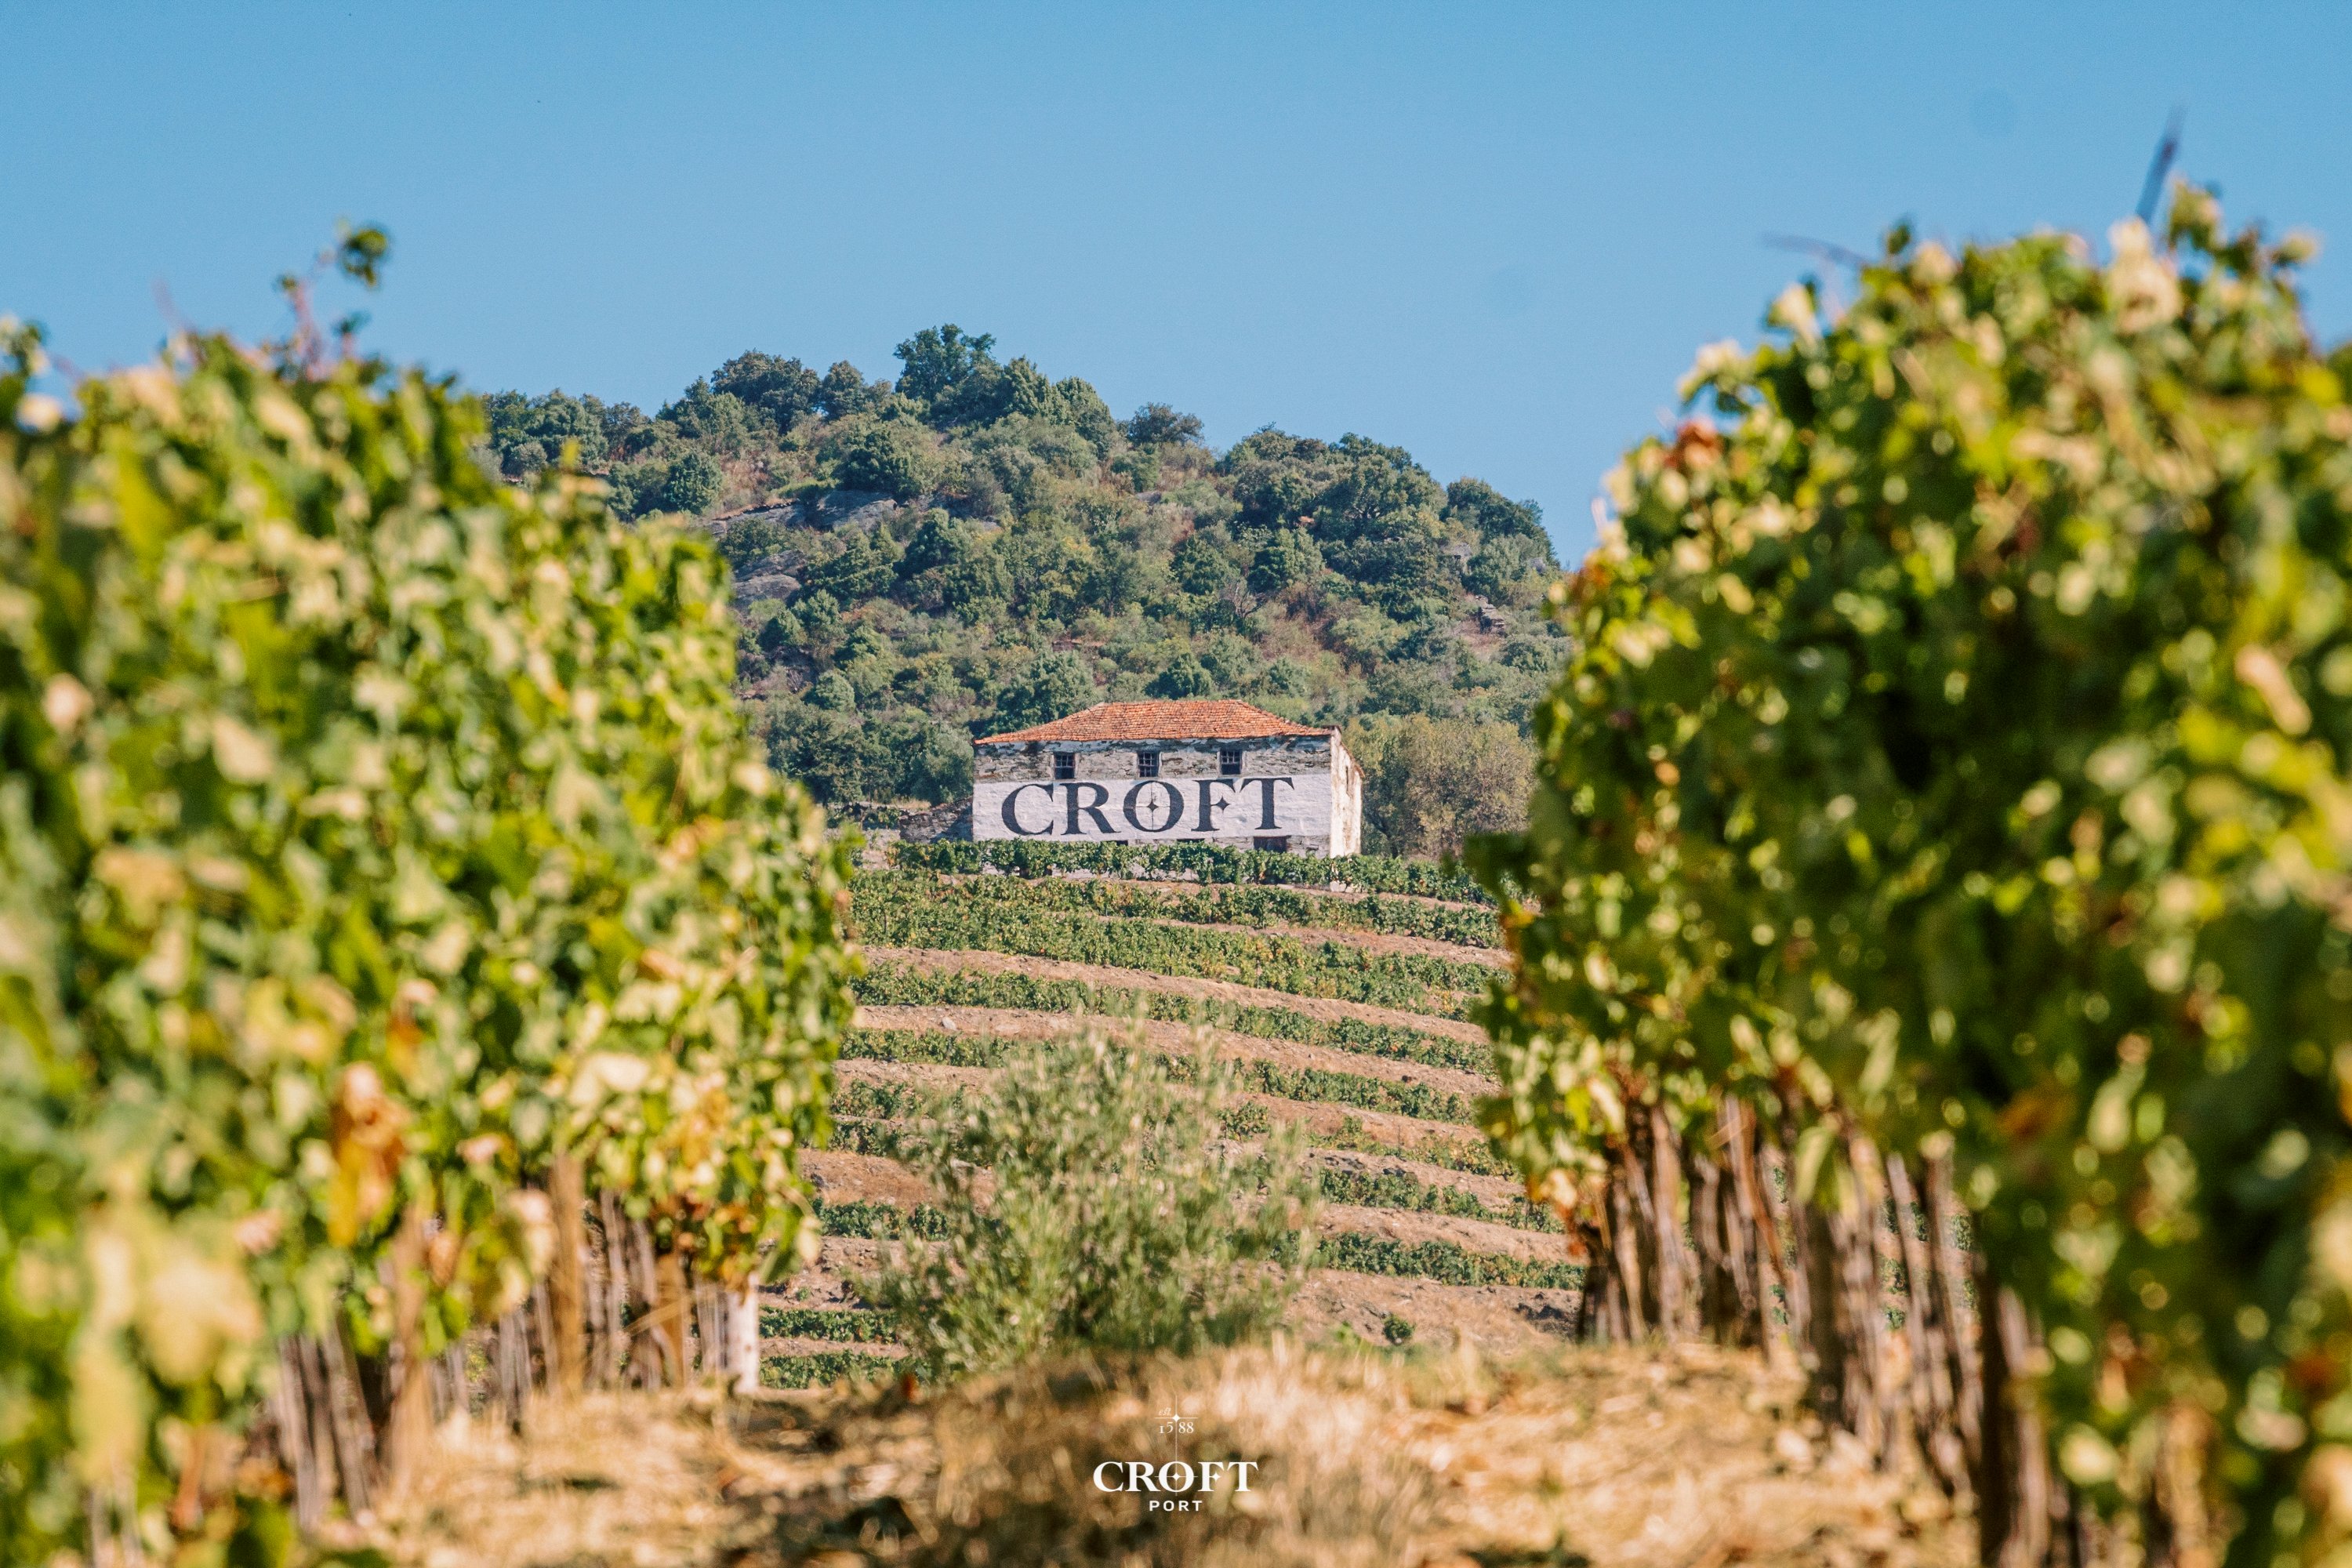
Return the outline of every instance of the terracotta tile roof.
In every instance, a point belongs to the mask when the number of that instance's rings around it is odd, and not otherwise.
[[[982,738],[977,744],[1074,742],[1185,740],[1328,735],[1332,731],[1297,724],[1244,702],[1229,700],[1187,700],[1099,703],[1073,715],[1034,727]]]

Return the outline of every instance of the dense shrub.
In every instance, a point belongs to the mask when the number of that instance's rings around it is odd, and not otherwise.
[[[715,460],[700,451],[685,453],[670,465],[664,479],[660,502],[666,510],[694,517],[707,511],[719,499],[725,488],[725,475]]]
[[[899,1154],[939,1193],[947,1236],[936,1245],[909,1240],[859,1293],[897,1314],[912,1359],[933,1375],[1002,1367],[1059,1348],[1181,1351],[1235,1342],[1271,1328],[1295,1289],[1310,1230],[1313,1187],[1290,1141],[1279,1134],[1247,1151],[1217,1138],[1219,1114],[1233,1094],[1226,1070],[1205,1059],[1185,1081],[1160,1057],[1097,1031],[1075,1043],[1042,1047],[1005,1066],[984,1094],[967,1094]]]
[[[1100,699],[1083,662],[1066,649],[1043,653],[1002,690],[997,700],[995,722],[1004,733],[1036,725],[1074,713]]]
[[[928,484],[932,466],[918,436],[898,425],[887,422],[869,426],[847,435],[832,447],[836,482],[844,489],[883,493],[903,500],[921,493]]]

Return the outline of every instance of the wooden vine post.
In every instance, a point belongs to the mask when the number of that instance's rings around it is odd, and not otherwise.
[[[551,1164],[550,1185],[555,1228],[555,1250],[547,1283],[553,1327],[553,1388],[562,1397],[578,1396],[585,1388],[588,1353],[585,1265],[588,1247],[585,1219],[587,1200],[582,1166],[577,1154],[568,1150],[556,1155]]]
[[[394,1383],[382,1447],[385,1488],[395,1494],[415,1478],[432,1437],[433,1407],[425,1347],[424,1320],[429,1279],[427,1272],[428,1211],[422,1200],[411,1200],[389,1253],[393,1303]]]
[[[761,1385],[761,1293],[756,1282],[746,1282],[731,1299],[728,1321],[729,1328],[726,1364],[730,1374],[730,1388],[734,1394],[746,1395],[756,1393]]]

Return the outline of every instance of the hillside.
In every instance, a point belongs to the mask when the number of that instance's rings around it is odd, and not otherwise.
[[[981,1079],[1024,1043],[1070,1033],[1080,1015],[1137,1018],[1151,1048],[1181,1054],[1205,1030],[1220,1054],[1239,1063],[1247,1098],[1227,1130],[1246,1140],[1282,1121],[1303,1130],[1324,1202],[1316,1268],[1292,1311],[1292,1328],[1312,1340],[1472,1344],[1496,1354],[1522,1352],[1564,1337],[1574,1325],[1582,1268],[1552,1212],[1528,1204],[1473,1126],[1475,1102],[1493,1090],[1489,1047],[1466,1009],[1504,961],[1491,913],[1466,887],[1420,863],[1368,858],[1342,863],[1189,847],[1183,878],[1104,849],[900,845],[895,865],[856,878],[851,912],[869,961],[838,1075],[832,1149],[810,1156],[825,1237],[819,1264],[772,1295],[763,1323],[763,1381],[788,1387],[886,1371],[897,1354],[885,1319],[860,1304],[853,1282],[890,1238],[924,1229],[925,1192],[891,1156],[908,1121]]]
[[[1572,1343],[1584,1268],[1550,1211],[1529,1205],[1470,1124],[1473,1101],[1492,1089],[1489,1046],[1465,1009],[1502,960],[1490,907],[1430,863],[1367,857],[1340,864],[1217,849],[903,843],[854,882],[852,912],[869,960],[838,1074],[832,1148],[808,1156],[824,1235],[817,1260],[767,1292],[761,1312],[761,1394],[746,1401],[638,1392],[451,1426],[417,1486],[350,1539],[407,1568],[453,1563],[983,1563],[1566,1564],[1881,1563],[1937,1568],[1969,1561],[1967,1531],[1920,1472],[1876,1473],[1862,1446],[1822,1428],[1789,1367],[1706,1345],[1611,1350]],[[934,1385],[896,1377],[902,1352],[856,1285],[897,1238],[936,1234],[923,1183],[892,1158],[915,1119],[980,1086],[1025,1043],[1076,1030],[1082,1015],[1132,1019],[1149,1048],[1181,1055],[1207,1036],[1249,1090],[1225,1131],[1246,1142],[1286,1121],[1303,1131],[1323,1201],[1315,1265],[1275,1342],[1198,1355],[1064,1361]],[[1256,1489],[1179,1516],[1092,1484],[1098,1464],[1139,1457],[1250,1459]]]
[[[970,788],[970,738],[1058,716],[1098,700],[1211,695],[1244,698],[1296,721],[1344,725],[1369,773],[1370,848],[1434,854],[1470,830],[1501,826],[1527,793],[1526,710],[1559,661],[1563,644],[1538,607],[1558,566],[1534,503],[1512,501],[1475,478],[1443,485],[1403,449],[1350,434],[1332,442],[1262,429],[1219,454],[1202,445],[1200,421],[1156,403],[1118,420],[1084,379],[1050,380],[1025,358],[998,362],[992,339],[941,326],[900,343],[895,382],[751,352],[730,361],[656,412],[563,393],[490,395],[491,457],[509,479],[525,480],[572,446],[583,467],[607,479],[625,513],[678,510],[704,518],[736,574],[740,686],[774,763],[831,803],[955,800]]]

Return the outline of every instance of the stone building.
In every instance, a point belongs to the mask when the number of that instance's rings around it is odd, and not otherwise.
[[[1335,730],[1297,725],[1242,701],[1221,700],[1108,702],[1045,724],[981,739],[975,742],[975,787],[971,822],[973,838],[1142,843],[1192,840],[1337,858],[1357,854],[1361,843],[1362,775]]]

